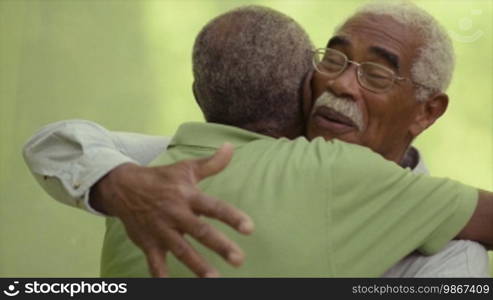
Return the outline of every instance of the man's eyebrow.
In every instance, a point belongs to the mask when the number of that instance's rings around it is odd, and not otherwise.
[[[399,69],[399,59],[397,55],[383,48],[375,46],[371,46],[373,47],[370,47],[370,51],[388,62],[394,69],[398,71]]]
[[[337,46],[347,46],[351,44],[351,42],[346,38],[342,36],[333,36],[328,42],[326,47],[329,48]]]

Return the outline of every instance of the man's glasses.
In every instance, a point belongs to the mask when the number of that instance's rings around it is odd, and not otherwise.
[[[348,59],[345,54],[337,50],[329,48],[321,48],[314,51],[313,62],[316,71],[332,79],[335,79],[345,71],[349,64],[354,64],[357,68],[357,78],[360,85],[364,88],[377,93],[383,93],[389,91],[396,81],[409,80],[408,78],[397,76],[394,71],[386,67],[376,63],[368,62],[359,63]]]

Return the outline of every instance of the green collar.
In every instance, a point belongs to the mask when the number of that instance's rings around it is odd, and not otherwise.
[[[170,146],[181,146],[204,147],[217,149],[227,141],[237,147],[256,140],[263,139],[274,139],[271,137],[235,127],[213,123],[187,122],[180,126],[170,144]]]

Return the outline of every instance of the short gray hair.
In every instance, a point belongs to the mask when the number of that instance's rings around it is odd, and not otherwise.
[[[307,34],[295,20],[279,12],[260,6],[246,6],[235,9],[217,17],[206,24],[196,38],[193,51],[194,92],[207,121],[247,128],[252,124],[263,122],[273,130],[282,130],[281,127],[302,122],[301,97],[303,80],[312,68],[311,60],[313,47]]]
[[[430,89],[418,86],[416,90],[416,98],[420,101],[426,100],[434,92],[441,91],[445,92],[451,81],[453,73],[455,61],[452,41],[444,28],[427,12],[409,1],[381,1],[373,1],[359,8],[354,16],[362,14],[386,15],[391,17],[397,22],[410,27],[417,32],[423,40],[423,45],[418,50],[418,54],[413,63],[411,71],[413,81],[426,86]]]

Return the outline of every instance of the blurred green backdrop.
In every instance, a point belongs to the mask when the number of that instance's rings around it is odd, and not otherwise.
[[[171,135],[182,121],[203,120],[191,94],[191,48],[196,34],[209,19],[231,8],[244,4],[262,4],[279,10],[295,18],[305,27],[317,46],[324,46],[335,26],[364,1],[130,1],[84,1],[0,0],[0,135],[2,141],[0,151],[0,276],[97,276],[104,219],[62,205],[50,199],[32,179],[21,157],[22,144],[42,125],[62,119],[81,118],[95,121],[113,130],[137,131],[150,134]],[[416,1],[440,20],[453,36],[457,57],[457,68],[450,91],[451,101],[447,114],[417,141],[433,174],[450,177],[489,190],[493,190],[493,126],[492,9],[492,0]]]

